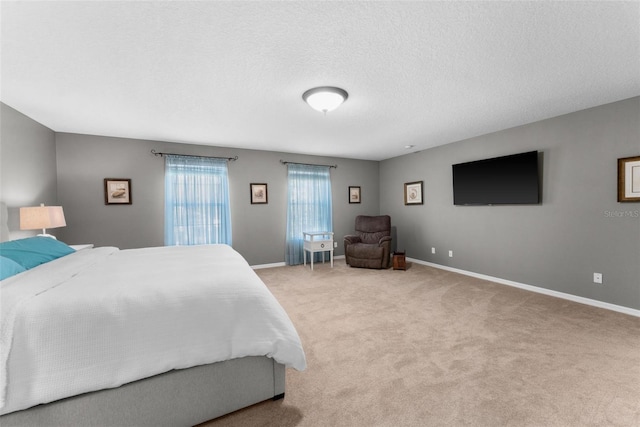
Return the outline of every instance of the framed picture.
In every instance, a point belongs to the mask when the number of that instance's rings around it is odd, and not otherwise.
[[[357,204],[361,203],[361,187],[359,186],[349,186],[349,203],[352,204]]]
[[[104,189],[105,205],[120,204],[132,204],[131,185],[131,179],[111,178],[104,178]]]
[[[618,159],[618,202],[640,202],[640,156],[622,158]]]
[[[423,181],[415,181],[417,182],[404,183],[404,205],[423,205]]]
[[[268,202],[267,183],[251,183],[250,186],[251,204],[267,204]]]

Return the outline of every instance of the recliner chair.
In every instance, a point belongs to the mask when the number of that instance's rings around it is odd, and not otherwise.
[[[391,260],[390,256],[392,239],[391,236],[391,221],[390,216],[386,215],[378,216],[365,216],[361,215],[356,217],[355,224],[356,235],[346,235],[344,238],[344,248],[346,263],[352,267],[380,269],[385,269],[391,267]]]

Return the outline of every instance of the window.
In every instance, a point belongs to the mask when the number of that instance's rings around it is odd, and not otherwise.
[[[287,265],[303,264],[303,232],[333,231],[332,224],[332,199],[329,167],[324,166],[288,164],[288,199],[285,261]],[[317,253],[318,260],[322,258],[322,253]]]
[[[173,155],[166,155],[165,160],[165,245],[169,246],[178,245],[190,245],[223,243],[231,245],[232,241],[227,161],[222,159]]]

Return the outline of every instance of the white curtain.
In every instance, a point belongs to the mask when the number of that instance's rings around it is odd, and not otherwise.
[[[288,164],[288,199],[285,262],[289,265],[303,264],[303,232],[314,232],[333,231],[332,224],[332,202],[330,172],[330,168],[326,166]],[[321,260],[322,254],[316,252],[317,260]]]
[[[232,245],[231,217],[230,212],[227,160],[210,158],[173,155],[165,155],[165,245],[169,246],[178,245],[192,245],[222,243]]]

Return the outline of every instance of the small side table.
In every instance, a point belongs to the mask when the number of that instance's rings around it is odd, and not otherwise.
[[[405,253],[404,251],[402,252],[394,252],[393,257],[393,269],[396,270],[406,270],[406,264]]]
[[[330,251],[330,256],[331,268],[333,268],[333,255],[334,247],[333,238],[334,232],[303,232],[304,243],[303,246],[303,252],[304,264],[306,267],[306,255],[309,251],[311,262],[311,269],[313,271],[314,253],[319,252],[323,252],[323,264],[325,261],[325,252]]]
[[[71,248],[77,251],[85,249],[90,249],[94,247],[94,244],[82,244],[78,245],[70,245]]]

